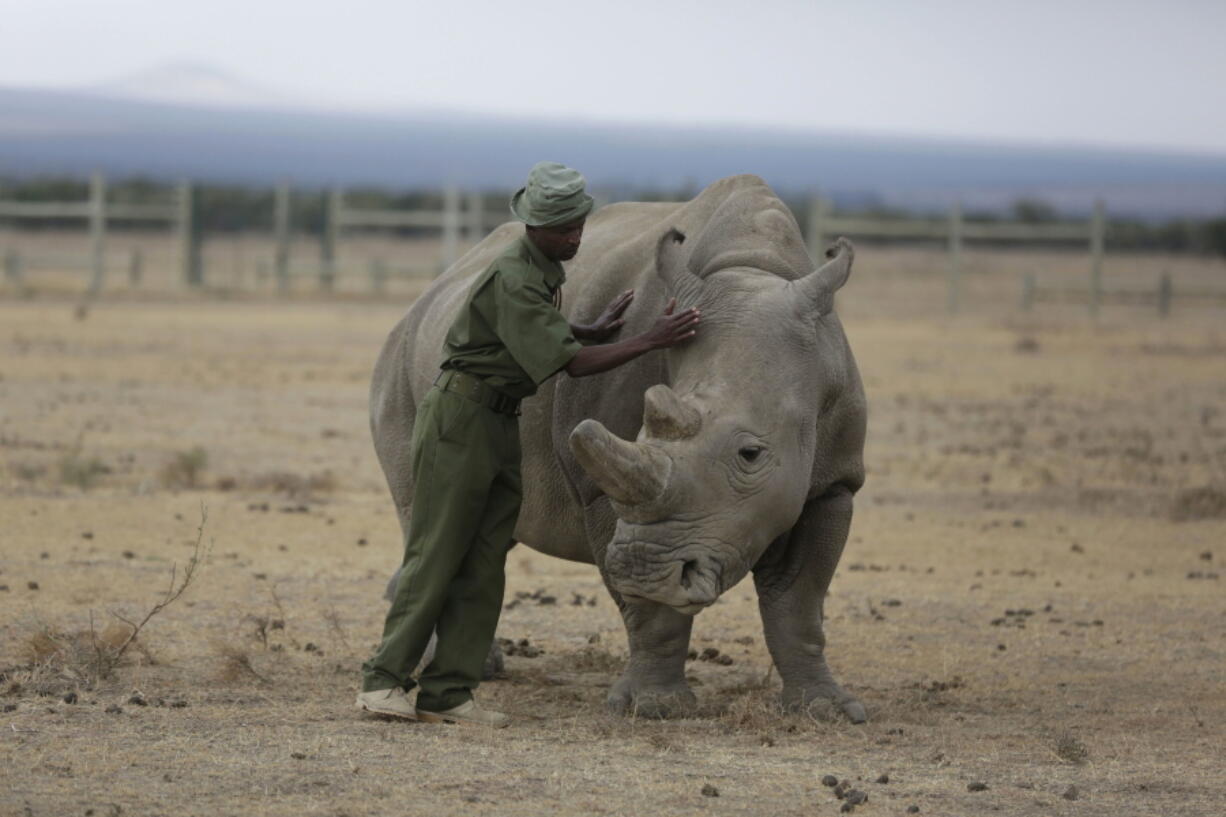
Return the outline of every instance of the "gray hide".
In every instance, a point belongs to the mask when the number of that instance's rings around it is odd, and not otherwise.
[[[816,271],[791,213],[758,177],[740,176],[717,181],[688,203],[622,203],[601,208],[589,219],[580,252],[567,266],[564,309],[571,323],[590,323],[621,290],[636,291],[621,337],[644,332],[671,298],[703,310],[699,335],[685,346],[649,354],[616,370],[583,379],[556,376],[522,407],[524,502],[516,539],[543,553],[597,565],[624,618],[630,649],[629,664],[608,695],[611,708],[659,717],[688,710],[695,700],[683,677],[693,616],[752,571],[768,648],[783,680],[783,703],[790,708],[835,703],[852,721],[864,721],[864,708],[835,682],[824,659],[823,601],[851,525],[852,496],[862,484],[865,402],[858,372],[833,305],[834,293],[848,278],[854,251],[840,239]],[[412,485],[409,444],[416,408],[438,371],[443,338],[471,282],[523,228],[509,223],[496,230],[437,280],[394,328],[376,366],[371,394],[372,432],[403,525],[408,523]]]

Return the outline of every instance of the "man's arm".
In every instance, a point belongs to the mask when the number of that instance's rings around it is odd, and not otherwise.
[[[649,330],[637,336],[611,344],[582,348],[564,368],[571,377],[581,377],[604,372],[622,365],[652,350],[674,346],[695,336],[701,313],[695,307],[674,315],[676,300],[671,299],[663,314]]]

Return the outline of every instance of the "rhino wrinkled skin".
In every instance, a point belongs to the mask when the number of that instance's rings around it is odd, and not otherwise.
[[[823,601],[848,535],[854,493],[862,486],[866,406],[860,378],[832,300],[848,276],[854,254],[850,243],[840,238],[815,270],[793,216],[761,179],[741,175],[715,182],[689,203],[617,203],[600,209],[588,221],[580,253],[568,264],[563,310],[572,323],[590,323],[621,290],[636,291],[621,338],[649,329],[670,297],[702,311],[699,335],[682,346],[650,353],[607,373],[574,380],[562,372],[522,405],[524,500],[515,538],[542,553],[597,565],[627,627],[630,659],[608,698],[611,708],[655,717],[683,713],[696,702],[683,676],[693,617],[752,571],[768,648],[783,682],[783,704],[790,708],[835,704],[855,723],[865,720],[864,707],[836,683],[824,659]],[[431,285],[393,330],[376,365],[371,393],[371,421],[376,449],[404,526],[411,511],[412,479],[409,448],[416,407],[438,373],[444,337],[471,283],[523,228],[513,222],[497,229]]]

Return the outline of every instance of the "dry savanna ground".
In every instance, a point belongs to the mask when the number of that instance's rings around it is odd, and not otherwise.
[[[365,401],[370,364],[408,297],[381,301],[109,295],[85,307],[56,290],[0,301],[0,815],[755,814],[981,815],[1219,815],[1226,807],[1220,756],[1226,739],[1226,597],[1220,575],[1226,554],[1226,328],[1222,310],[1179,303],[1166,321],[1150,309],[1108,306],[1094,323],[1074,304],[1017,310],[1018,272],[1084,279],[1086,258],[1071,254],[968,255],[962,313],[947,319],[940,255],[864,248],[840,305],[870,399],[869,476],[828,606],[829,657],[838,675],[869,707],[869,724],[781,713],[749,582],[697,617],[694,648],[689,674],[702,706],[696,718],[664,722],[605,715],[601,701],[627,650],[619,619],[593,568],[513,550],[501,635],[519,642],[504,678],[482,686],[483,699],[517,716],[511,728],[497,732],[370,720],[352,709],[360,662],[375,645],[384,610],[380,591],[400,555],[398,530],[367,435]],[[1222,264],[1159,258],[1109,258],[1106,278],[1149,287],[1163,268],[1226,288]],[[128,640],[132,628],[182,583],[198,552],[188,586]],[[822,782],[827,774],[868,796],[854,807]]]

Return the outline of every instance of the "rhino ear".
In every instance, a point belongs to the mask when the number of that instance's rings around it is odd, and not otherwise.
[[[799,308],[804,312],[821,316],[830,312],[833,308],[835,292],[845,284],[849,277],[854,257],[854,247],[848,239],[841,237],[826,251],[827,262],[819,268],[792,283]]]
[[[682,246],[686,240],[685,235],[675,228],[670,228],[660,239],[657,245],[656,261],[657,273],[677,299],[679,306],[684,307],[696,304],[702,285],[702,280],[693,274],[688,268]]]

